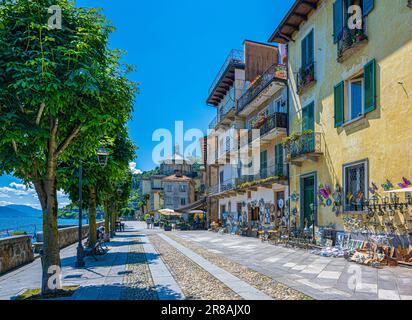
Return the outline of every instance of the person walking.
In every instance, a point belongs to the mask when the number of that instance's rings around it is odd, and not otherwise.
[[[154,217],[152,217],[151,220],[151,229],[154,229]]]

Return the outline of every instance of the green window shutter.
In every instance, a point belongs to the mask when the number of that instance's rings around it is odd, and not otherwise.
[[[314,31],[312,30],[307,37],[307,63],[310,64],[314,62]]]
[[[334,39],[334,43],[338,42],[341,36],[343,29],[343,1],[341,0],[337,0],[333,5],[333,30],[334,34],[333,35]]]
[[[307,65],[307,53],[308,49],[307,44],[308,44],[307,39],[306,37],[302,40],[301,45],[301,66],[304,67]]]
[[[283,148],[281,144],[277,144],[279,145],[275,145],[275,169],[276,175],[280,176],[284,175],[283,168],[283,164],[284,160],[283,159]]]
[[[315,128],[314,109],[314,102],[311,103],[302,109],[302,131],[314,130]]]
[[[374,59],[364,66],[364,99],[365,113],[368,113],[375,110],[376,108],[376,60]]]
[[[363,0],[363,16],[365,16],[369,15],[374,8],[374,0]]]
[[[267,150],[263,151],[261,153],[261,169],[266,169],[267,167]]]
[[[339,126],[343,125],[344,121],[344,83],[343,81],[334,87],[334,109],[335,117],[334,115],[335,121],[335,128],[339,127]]]

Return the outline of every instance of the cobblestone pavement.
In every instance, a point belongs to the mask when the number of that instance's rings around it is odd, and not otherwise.
[[[158,300],[158,295],[153,281],[144,250],[143,245],[141,244],[135,244],[130,246],[125,271],[126,269],[126,274],[123,280],[123,284],[125,288],[122,293],[121,300]]]
[[[258,289],[264,292],[275,300],[309,300],[311,298],[297,291],[275,281],[270,277],[257,272],[251,269],[234,262],[218,254],[209,251],[195,244],[174,235],[170,235],[166,235],[176,241],[200,255],[214,264],[222,268]]]
[[[238,300],[241,298],[222,283],[215,278],[209,273],[205,271],[195,263],[179,252],[165,241],[156,235],[151,235],[150,240],[160,254],[161,257],[168,266],[172,274],[180,286],[187,299],[194,300]]]
[[[179,232],[163,232],[157,229],[147,230],[145,224],[137,222],[127,222],[125,231],[118,234],[109,244],[110,250],[108,254],[98,257],[98,261],[86,258],[86,268],[80,269],[74,268],[76,257],[76,244],[61,250],[62,278],[64,286],[76,285],[80,287],[70,299],[79,300],[172,300],[187,299],[224,300],[231,299],[278,300],[327,299],[331,300],[344,299],[385,299],[412,300],[412,270],[403,268],[387,268],[380,270],[353,264],[343,259],[319,257],[306,251],[274,246],[252,238],[218,234],[205,231]],[[12,299],[25,290],[39,288],[41,280],[41,270],[40,259],[0,277],[0,300]]]
[[[403,267],[378,269],[349,262],[342,258],[330,258],[317,256],[307,251],[276,246],[266,243],[262,243],[259,239],[232,235],[222,235],[211,232],[196,231],[192,232],[164,233],[168,236],[176,237],[201,247],[209,253],[213,253],[257,272],[300,292],[319,300],[412,300],[412,270]]]

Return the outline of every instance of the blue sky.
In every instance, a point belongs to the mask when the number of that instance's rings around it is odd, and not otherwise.
[[[242,49],[242,44],[245,39],[266,42],[295,0],[210,0],[204,1],[182,0],[159,0],[155,1],[129,0],[77,0],[77,6],[98,6],[103,8],[105,14],[118,30],[111,36],[111,47],[127,50],[124,61],[135,65],[138,71],[130,77],[140,83],[140,93],[137,97],[133,119],[129,125],[131,137],[139,147],[135,168],[142,170],[148,170],[156,166],[152,160],[152,150],[158,142],[152,142],[152,134],[156,129],[163,128],[174,131],[175,121],[184,121],[184,130],[198,128],[206,133],[207,126],[216,113],[215,109],[206,105],[205,101],[209,87],[231,49]],[[2,198],[2,187],[10,188],[10,183],[20,183],[16,178],[2,176],[0,180],[0,205],[12,198]]]

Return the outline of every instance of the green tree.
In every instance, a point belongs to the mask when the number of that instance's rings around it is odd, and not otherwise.
[[[16,0],[3,0],[0,6],[0,135],[0,172],[11,173],[28,183],[33,183],[39,198],[43,213],[43,223],[44,239],[42,265],[42,293],[46,294],[59,288],[59,281],[53,288],[49,288],[49,267],[60,266],[57,220],[58,203],[56,194],[57,182],[57,167],[59,161],[67,162],[73,159],[86,159],[94,154],[101,136],[128,119],[133,105],[136,85],[127,79],[126,74],[131,69],[120,64],[120,52],[108,50],[108,38],[113,29],[106,18],[95,8],[75,8],[74,2],[66,0]],[[62,10],[63,23],[61,31],[57,29],[51,30],[47,25],[49,17],[47,8],[52,5],[59,5]]]
[[[128,172],[129,168],[128,163],[134,159],[135,155],[136,147],[128,136],[127,129],[125,125],[121,128],[117,128],[116,133],[113,132],[114,137],[106,137],[102,143],[109,153],[109,159],[104,167],[101,165],[96,155],[90,157],[82,162],[83,170],[82,192],[83,198],[83,207],[89,209],[89,244],[92,248],[97,241],[96,234],[96,216],[97,208],[99,204],[105,205],[106,194],[113,192],[107,188],[107,182],[125,176],[124,172]],[[78,171],[73,168],[63,166],[59,171],[59,185],[69,196],[72,202],[78,202],[79,188]],[[108,207],[105,216],[107,230],[109,230],[108,219]]]

